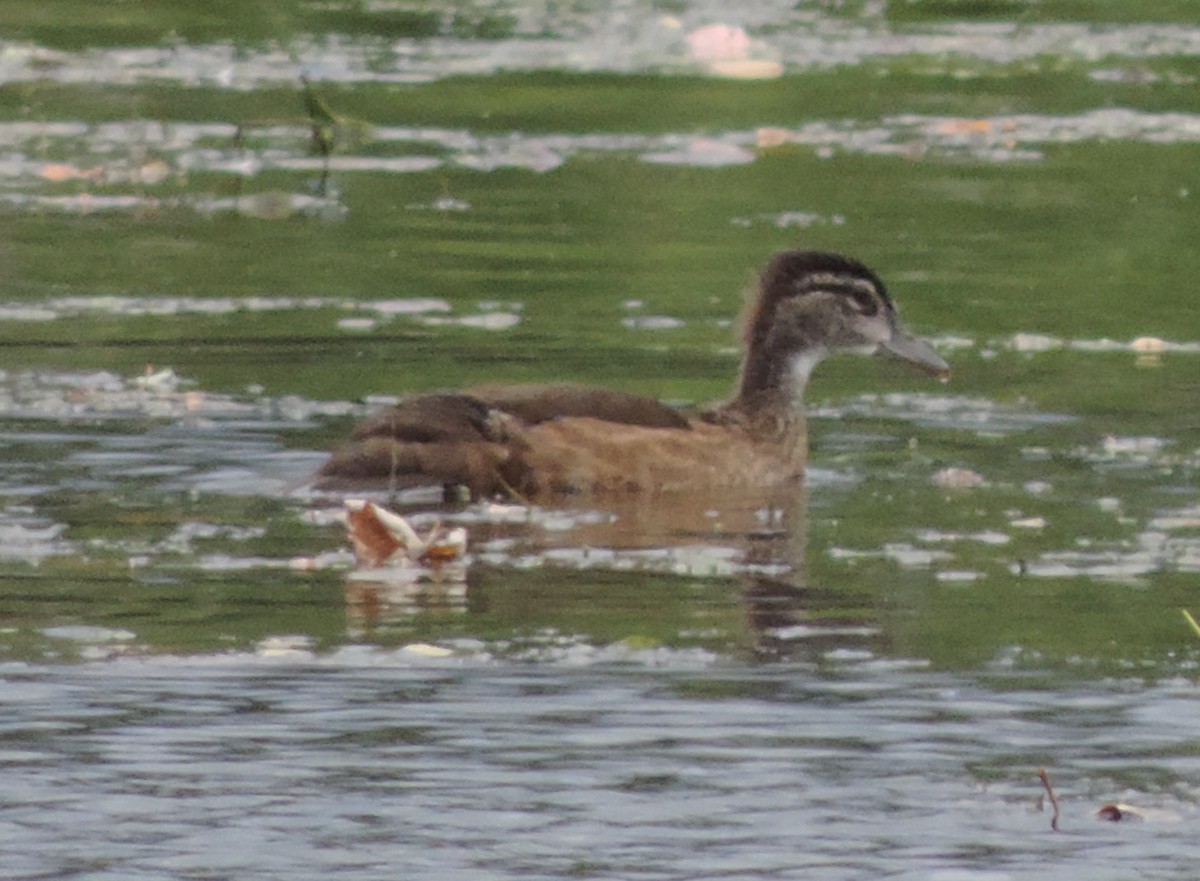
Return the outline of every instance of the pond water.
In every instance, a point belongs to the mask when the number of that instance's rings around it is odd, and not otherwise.
[[[1200,34],[1190,3],[1041,2],[457,3],[263,2],[221,18],[185,3],[55,5],[8,0],[0,19],[0,537],[0,861],[14,878],[928,878],[939,879],[1187,877],[1193,869],[1200,643],[1183,618],[1200,585],[1200,318],[1192,308],[1200,136]],[[808,391],[812,457],[805,495],[781,513],[758,504],[531,507],[500,503],[450,506],[420,491],[392,501],[422,530],[441,520],[471,533],[465,576],[420,583],[355,575],[337,495],[313,491],[307,480],[357,418],[408,392],[486,382],[576,380],[693,404],[725,396],[736,372],[735,318],[755,271],[775,250],[797,246],[846,251],[880,272],[912,329],[933,342],[955,369],[946,386],[871,359],[826,362]],[[1130,823],[1097,819],[1109,803],[1131,805]]]

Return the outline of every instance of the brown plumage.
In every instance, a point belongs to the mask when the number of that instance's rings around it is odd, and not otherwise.
[[[763,490],[801,481],[807,455],[802,393],[814,366],[835,351],[885,352],[940,376],[949,375],[948,365],[927,345],[904,331],[882,281],[859,261],[826,252],[786,251],[776,255],[764,270],[745,325],[745,353],[735,394],[730,400],[690,415],[644,396],[570,384],[483,387],[465,392],[417,395],[368,418],[356,428],[354,440],[335,451],[317,474],[317,484],[326,488],[368,486],[400,488],[421,485],[463,486],[475,498],[502,495],[528,500],[571,494],[667,493],[694,490]]]

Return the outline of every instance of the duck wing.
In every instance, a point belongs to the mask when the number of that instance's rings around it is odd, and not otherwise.
[[[651,397],[570,383],[482,386],[470,390],[469,394],[489,407],[509,414],[529,425],[570,417],[584,417],[622,424],[655,428],[689,429],[690,423],[681,412]]]
[[[683,414],[649,397],[572,384],[485,386],[463,393],[435,393],[412,396],[365,419],[356,427],[353,440],[335,450],[317,473],[316,486],[323,488],[386,486],[397,488],[427,485],[465,486],[474,498],[497,494],[520,495],[521,489],[536,484],[536,475],[527,474],[530,445],[538,443],[525,432],[533,426],[581,417],[617,425],[690,430],[690,424]]]

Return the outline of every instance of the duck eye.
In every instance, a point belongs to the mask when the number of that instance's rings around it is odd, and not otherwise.
[[[881,299],[886,300],[879,288],[871,279],[846,272],[810,272],[795,280],[792,287],[793,292],[797,297],[818,292],[847,297],[847,308],[865,317],[875,316],[880,311]]]
[[[868,317],[876,315],[879,310],[877,299],[869,292],[858,287],[852,287],[846,292],[853,301],[861,315]]]

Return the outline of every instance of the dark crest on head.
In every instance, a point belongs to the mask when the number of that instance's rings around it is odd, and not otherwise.
[[[891,300],[882,281],[862,262],[831,252],[790,250],[776,254],[761,274],[757,296],[750,306],[743,325],[746,345],[751,349],[764,342],[770,330],[778,305],[785,299],[818,291],[846,296],[852,299],[862,315],[874,315],[878,310],[878,299],[891,306]]]

